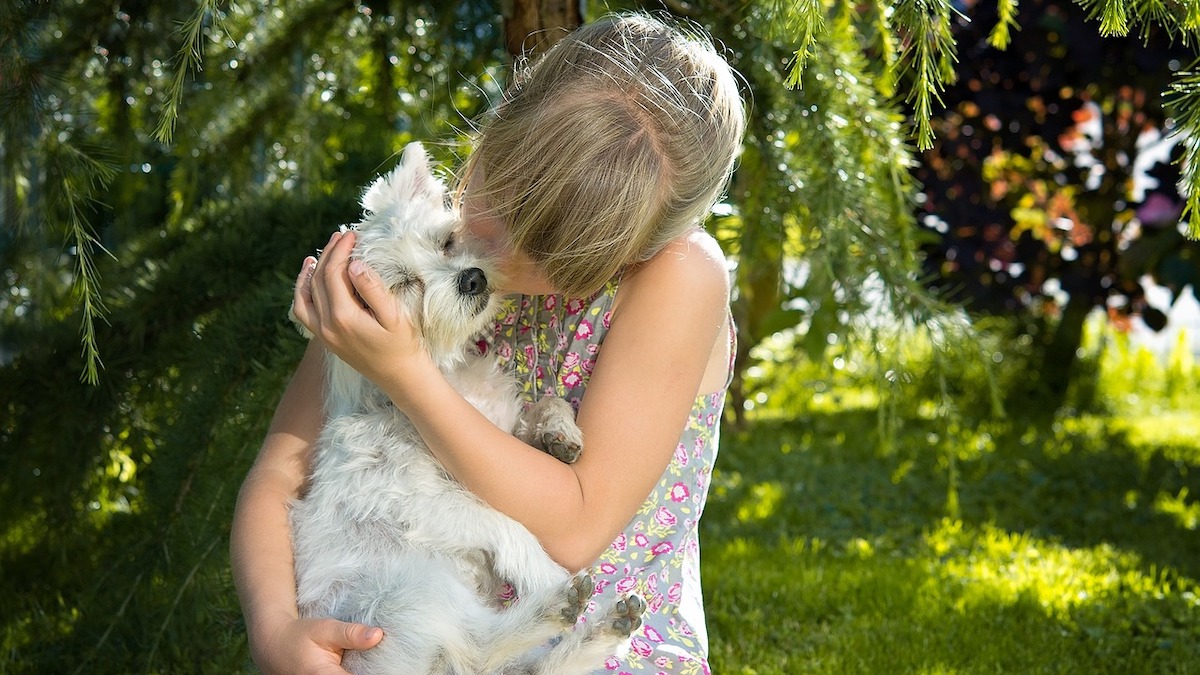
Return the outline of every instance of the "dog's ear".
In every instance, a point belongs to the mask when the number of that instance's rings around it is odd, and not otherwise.
[[[430,171],[427,153],[420,142],[412,142],[407,145],[402,152],[400,164],[383,176],[377,179],[369,186],[362,199],[363,207],[367,212],[377,214],[385,212],[395,205],[420,199],[435,201],[440,204],[444,200],[445,188],[439,179]]]

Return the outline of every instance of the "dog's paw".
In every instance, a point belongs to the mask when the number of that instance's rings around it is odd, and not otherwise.
[[[514,433],[525,442],[568,464],[576,462],[581,454],[584,442],[583,436],[575,421],[574,410],[568,402],[563,399],[555,397],[547,397],[537,401],[521,415]]]
[[[570,582],[566,587],[558,617],[568,627],[574,626],[580,616],[595,593],[595,582],[592,576],[586,573],[581,573],[572,578]]]
[[[613,606],[605,619],[605,626],[609,631],[623,637],[627,637],[642,625],[642,615],[647,606],[639,595],[629,595],[618,600]]]
[[[582,451],[582,443],[562,431],[543,431],[541,438],[541,447],[546,453],[567,464],[571,464],[577,461]]]

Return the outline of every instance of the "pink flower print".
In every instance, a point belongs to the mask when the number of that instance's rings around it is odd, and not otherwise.
[[[669,492],[669,497],[673,502],[680,503],[687,499],[690,493],[686,485],[681,482],[676,482],[671,488]]]
[[[610,327],[612,311],[610,310],[605,312],[602,318],[602,325],[606,330]]]
[[[677,524],[677,517],[665,507],[659,507],[659,508],[655,515],[655,521],[661,525],[666,527],[670,527]]]
[[[617,569],[614,564],[605,562],[599,565],[599,569],[600,573],[607,575],[612,575],[616,573]]]
[[[693,456],[697,458],[701,457],[703,453],[705,443],[704,439],[700,438],[696,438],[693,443]]]
[[[639,637],[634,637],[631,641],[631,649],[640,656],[647,659],[653,652],[653,647],[643,639]]]
[[[575,368],[580,362],[580,356],[578,352],[568,352],[562,362],[562,368],[566,369]]]
[[[618,536],[613,542],[610,547],[613,551],[622,551],[626,550],[627,541],[626,536],[624,532],[621,532]]]
[[[593,372],[595,364],[595,359],[583,359],[581,363],[582,368],[584,372],[590,375]]]
[[[534,346],[532,344],[528,344],[524,346],[524,352],[526,363],[530,365],[534,365],[536,361],[536,354]]]
[[[610,656],[604,660],[604,665],[605,669],[609,671],[616,671],[619,667],[619,662],[615,656]]]
[[[709,413],[706,418],[707,426],[711,427],[715,425],[716,419],[716,415],[713,413]]]
[[[558,295],[546,295],[543,305],[545,310],[551,311],[557,306],[558,302]]]
[[[689,459],[686,448],[682,443],[677,445],[675,453],[675,460],[681,467],[685,467],[689,464]]]
[[[567,335],[559,331],[557,334],[556,346],[556,350],[560,352],[564,351],[568,345],[568,339]]]
[[[677,582],[669,587],[667,593],[667,600],[673,604],[677,604],[681,600],[682,592],[682,582]]]
[[[633,538],[633,544],[640,548],[646,548],[649,544],[649,539],[645,534],[641,533],[636,533]]]
[[[658,542],[651,550],[651,553],[656,556],[670,553],[673,549],[672,544],[668,541]]]
[[[497,345],[497,351],[501,359],[508,360],[512,358],[513,352],[511,343],[507,342],[502,342]]]
[[[566,311],[568,315],[576,315],[583,311],[585,304],[582,299],[575,298],[570,300],[566,303]]]
[[[591,355],[596,355],[600,345],[593,343],[586,345],[586,351]]]
[[[652,592],[656,592],[659,584],[659,578],[657,573],[653,573],[647,577],[646,584],[646,588]]]
[[[646,611],[651,614],[658,614],[660,609],[662,609],[662,593],[654,593],[654,597],[650,597],[649,602],[646,603]],[[653,631],[653,628],[647,628],[647,631]]]
[[[637,581],[635,577],[631,576],[627,576],[616,583],[616,591],[619,593],[627,593],[634,589],[636,586]]]
[[[576,331],[576,339],[581,340],[585,340],[591,337],[594,333],[593,327],[592,323],[585,319],[580,321],[580,323]]]
[[[662,643],[663,639],[660,633],[658,633],[653,627],[646,626],[643,631],[643,633],[650,642],[658,643]]]
[[[670,659],[665,656],[660,656],[654,662],[657,667],[662,668],[667,668],[670,663]]]
[[[601,579],[596,582],[596,593],[599,594],[603,592],[611,583],[608,579]]]
[[[562,376],[561,381],[564,386],[568,388],[573,388],[580,385],[583,379],[579,372],[575,371],[570,371]]]

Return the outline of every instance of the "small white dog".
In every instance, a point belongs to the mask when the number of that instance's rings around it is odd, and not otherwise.
[[[298,602],[302,617],[329,617],[381,626],[386,635],[375,649],[345,653],[343,666],[356,673],[541,673],[557,675],[598,669],[605,657],[623,649],[645,605],[637,596],[620,598],[602,614],[604,621],[574,624],[594,593],[594,582],[585,574],[572,577],[546,554],[535,537],[520,524],[483,503],[444,471],[408,420],[375,386],[331,354],[328,358],[327,422],[318,441],[309,484],[291,510]],[[355,254],[377,272],[417,328],[423,343],[453,386],[496,425],[570,463],[577,457],[583,442],[569,405],[557,398],[543,399],[523,413],[514,379],[474,348],[473,340],[497,313],[491,264],[455,241],[456,215],[446,207],[445,189],[430,171],[424,149],[415,142],[404,149],[400,166],[371,185],[362,199],[366,218],[358,224]],[[519,598],[506,608],[497,600],[504,582],[510,583]]]

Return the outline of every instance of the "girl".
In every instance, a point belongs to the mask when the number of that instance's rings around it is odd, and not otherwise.
[[[609,16],[578,29],[517,75],[483,130],[458,180],[465,236],[490,249],[501,262],[503,291],[511,294],[487,346],[520,376],[528,400],[556,394],[575,404],[586,443],[580,461],[568,466],[534,449],[488,422],[452,389],[422,351],[406,318],[397,314],[375,275],[350,257],[355,234],[333,234],[319,262],[307,257],[295,288],[295,314],[315,336],[279,405],[266,440],[240,492],[231,540],[233,567],[255,661],[266,673],[338,672],[343,649],[368,649],[383,637],[378,627],[297,617],[286,506],[301,488],[322,419],[322,352],[331,351],[370,379],[411,419],[446,470],[490,505],[527,526],[553,558],[569,570],[590,569],[599,594],[637,592],[649,605],[627,655],[610,657],[598,672],[707,673],[707,645],[700,585],[697,531],[717,446],[717,432],[733,354],[728,275],[723,254],[700,225],[728,182],[741,142],[745,115],[732,70],[707,40],[643,14]]]

